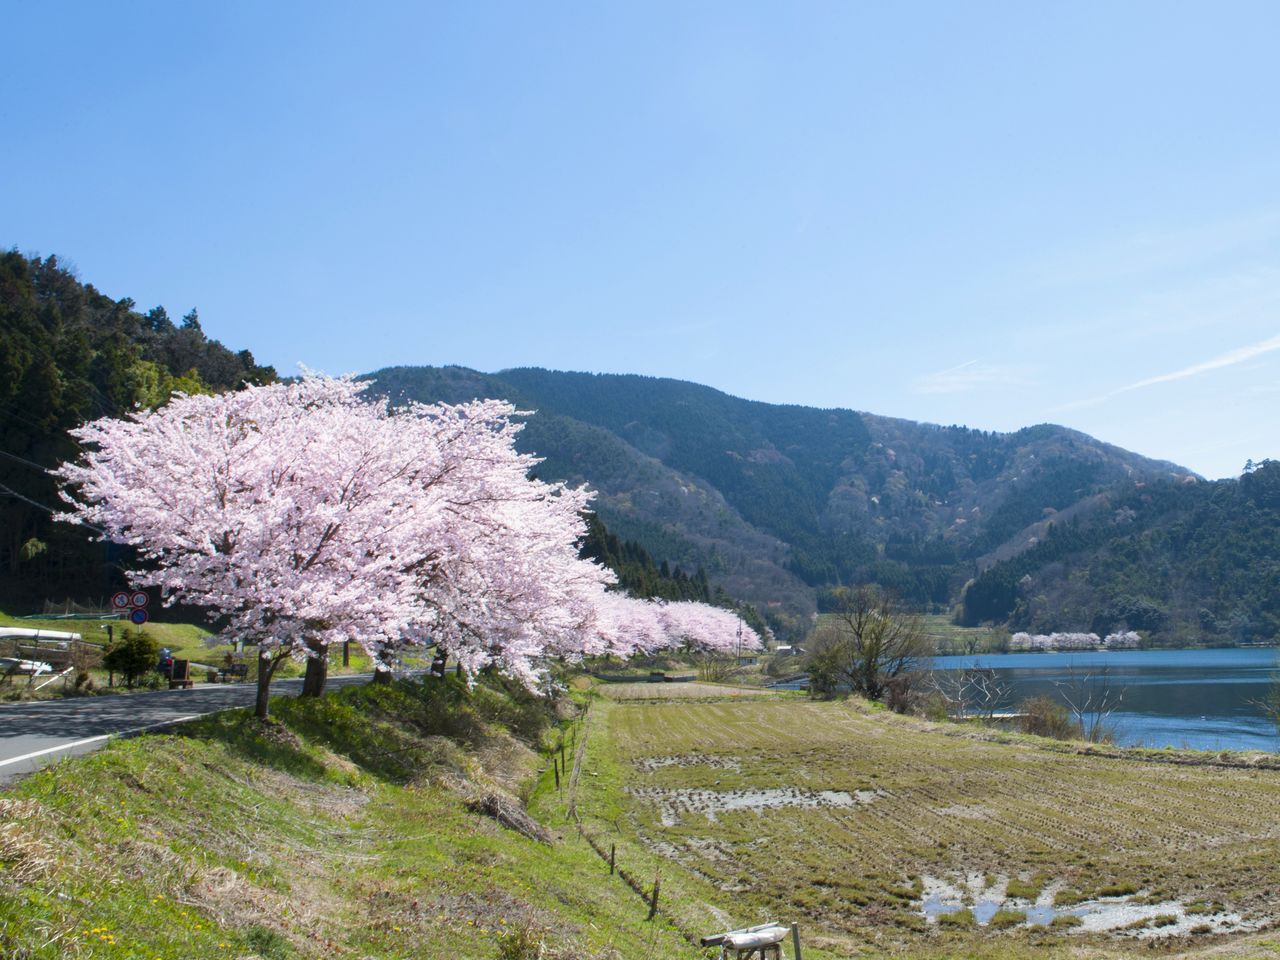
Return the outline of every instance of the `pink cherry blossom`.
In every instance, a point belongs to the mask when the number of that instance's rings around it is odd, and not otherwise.
[[[607,570],[576,556],[590,491],[528,478],[536,458],[515,451],[515,410],[506,402],[482,401],[454,406],[413,404],[397,409],[363,398],[364,383],[307,375],[295,383],[254,387],[216,396],[178,396],[162,408],[121,419],[103,419],[73,431],[86,450],[78,462],[60,468],[70,509],[63,519],[98,525],[115,541],[132,544],[146,563],[130,575],[137,586],[159,586],[169,598],[205,607],[226,622],[222,634],[260,643],[259,714],[265,716],[267,688],[275,663],[284,655],[325,657],[331,644],[350,639],[384,662],[406,643],[438,641],[470,672],[492,665],[532,682],[542,656],[582,654],[596,640],[597,599],[613,578]]]

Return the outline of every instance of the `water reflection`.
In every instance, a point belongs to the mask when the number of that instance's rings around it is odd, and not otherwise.
[[[935,658],[935,669],[955,670],[977,666],[992,668],[1011,687],[1012,693],[998,709],[1011,710],[1025,698],[1046,695],[1062,701],[1062,688],[1088,674],[1105,674],[1107,684],[1124,692],[1120,708],[1112,715],[1120,745],[1168,746],[1201,749],[1258,749],[1272,751],[1280,749],[1280,740],[1273,725],[1252,702],[1266,697],[1277,671],[1277,650],[1270,648],[1040,653],[1025,653]]]

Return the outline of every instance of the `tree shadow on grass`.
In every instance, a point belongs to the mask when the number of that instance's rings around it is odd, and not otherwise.
[[[237,709],[210,715],[179,727],[174,732],[180,735],[220,743],[233,755],[252,763],[270,767],[304,779],[323,780],[330,769],[283,721],[273,718],[263,722],[246,709]]]
[[[318,747],[347,758],[364,772],[384,781],[406,784],[436,766],[457,766],[457,748],[480,748],[491,736],[491,727],[498,727],[534,741],[550,720],[547,704],[525,691],[481,684],[470,687],[453,677],[343,687],[318,698],[280,697],[271,700],[272,717],[263,723],[246,710],[227,711],[193,722],[180,730],[185,735],[218,741],[237,756],[316,781],[335,774]]]

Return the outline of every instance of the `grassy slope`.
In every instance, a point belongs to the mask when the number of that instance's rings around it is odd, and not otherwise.
[[[183,735],[129,740],[29,778],[0,797],[0,956],[7,958],[399,958],[439,956],[472,960],[523,955],[499,952],[526,928],[547,942],[546,958],[700,958],[687,937],[769,919],[801,922],[808,960],[843,957],[984,958],[1108,958],[1157,955],[1280,957],[1275,935],[1193,939],[1151,948],[1112,938],[1070,936],[1048,931],[926,928],[912,907],[918,877],[967,870],[1009,875],[1038,888],[1057,880],[1081,895],[1133,884],[1158,895],[1221,902],[1255,916],[1269,913],[1280,878],[1280,771],[1176,763],[1158,751],[1101,757],[1029,738],[976,736],[847,704],[819,704],[784,696],[724,696],[671,702],[597,700],[583,734],[568,741],[583,748],[577,786],[557,791],[540,755],[507,731],[536,738],[536,709],[496,692],[434,682],[390,688],[355,687],[317,702],[277,699],[273,709],[282,722],[264,729],[235,711],[190,726]],[[654,803],[628,794],[626,787],[726,790],[794,785],[812,789],[880,789],[884,795],[859,808],[703,814],[684,810],[679,827],[663,826]],[[468,811],[464,799],[494,788],[520,792],[562,839],[549,848]],[[660,918],[648,924],[645,905],[578,835],[570,798],[597,848],[616,846],[619,869],[646,893],[661,876]],[[645,760],[693,755],[704,762],[645,767]]]
[[[315,702],[276,699],[273,710],[285,722],[262,729],[238,710],[188,726],[182,735],[137,738],[35,774],[0,797],[0,956],[17,960],[52,958],[413,957],[490,958],[527,928],[548,942],[546,957],[678,958],[698,956],[662,921],[646,923],[644,906],[574,834],[548,848],[467,810],[462,797],[480,788],[552,789],[537,755],[505,730],[533,730],[529,710],[489,690],[470,695],[451,682],[348,690]]]
[[[848,704],[766,700],[744,702],[604,703],[592,720],[578,805],[589,831],[619,845],[619,859],[648,876],[661,867],[680,924],[694,931],[771,919],[798,920],[808,932],[812,956],[1008,957],[1119,957],[1185,951],[1192,956],[1280,957],[1275,936],[1197,937],[1152,948],[1115,937],[1086,937],[1026,928],[1001,931],[928,927],[915,911],[921,876],[1002,875],[1040,891],[1054,883],[1076,898],[1129,888],[1157,898],[1220,904],[1254,918],[1274,917],[1280,865],[1280,771],[1167,762],[1161,752],[1100,756],[1077,753],[1077,748],[1023,737],[981,737]],[[720,812],[714,822],[699,811],[682,810],[677,825],[663,825],[656,802],[629,794],[628,788],[724,790],[794,787],[813,790],[883,790],[873,802],[853,808]],[[646,761],[677,757],[687,761],[653,766]]]

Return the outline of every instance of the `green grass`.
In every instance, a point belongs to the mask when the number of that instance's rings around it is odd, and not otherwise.
[[[1137,893],[1139,888],[1135,883],[1130,882],[1105,885],[1094,892],[1094,896],[1099,897],[1123,897],[1132,895]]]
[[[1020,925],[1026,922],[1026,912],[1021,910],[999,909],[988,922],[989,928],[997,930]]]
[[[275,700],[277,721],[264,726],[237,710],[188,725],[183,734],[118,742],[97,754],[64,762],[26,779],[0,798],[0,956],[20,960],[75,958],[278,958],[446,956],[460,960],[492,960],[503,949],[545,942],[544,958],[699,958],[663,919],[647,923],[645,906],[574,833],[547,847],[468,810],[466,800],[478,791],[549,789],[536,744],[543,738],[541,707],[506,691],[478,688],[474,693],[451,681],[347,689],[318,701]]]
[[[588,684],[572,684],[576,701],[592,704],[586,723],[550,725],[545,706],[510,688],[479,686],[470,691],[452,680],[347,689],[317,701],[275,699],[270,725],[233,711],[193,723],[182,734],[125,741],[34,775],[0,796],[0,956],[21,960],[69,958],[397,958],[444,955],[459,960],[604,958],[694,960],[696,936],[768,920],[800,923],[807,960],[910,958],[917,960],[1095,960],[1210,951],[1223,958],[1280,957],[1274,938],[1259,935],[1150,944],[1078,931],[1078,919],[1060,916],[1050,928],[1026,926],[1023,911],[1006,908],[982,926],[967,908],[928,924],[917,906],[927,876],[964,878],[1029,899],[1055,884],[1063,902],[1131,888],[1214,909],[1224,903],[1252,918],[1270,916],[1280,863],[1273,825],[1280,816],[1280,772],[1152,761],[1082,753],[1034,738],[984,736],[862,708],[857,702],[820,704],[787,697],[659,702],[610,700]],[[678,806],[675,823],[664,822],[657,792],[787,789],[871,791],[862,805],[705,812]],[[469,802],[492,791],[526,798],[530,812],[560,837],[551,845],[536,842],[470,809]],[[581,767],[556,790],[550,761],[563,741],[570,771],[580,747]],[[643,900],[660,877],[659,918],[649,923]],[[615,849],[617,875],[600,859]]]
[[[1043,875],[1037,875],[1027,882],[1016,877],[1009,879],[1006,891],[1006,896],[1011,899],[1022,899],[1035,902],[1044,885],[1045,879]]]

